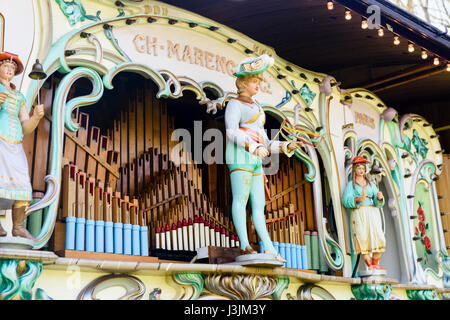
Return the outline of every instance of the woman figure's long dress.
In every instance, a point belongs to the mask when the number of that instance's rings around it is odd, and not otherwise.
[[[351,230],[357,253],[366,254],[385,251],[386,242],[382,226],[381,214],[379,208],[383,207],[384,203],[384,199],[380,201],[377,198],[378,189],[375,184],[371,183],[365,187],[361,187],[360,185],[349,182],[345,189],[343,197],[343,203],[346,208],[352,209],[351,216]],[[355,197],[358,197],[362,195],[367,195],[363,203],[355,203]]]

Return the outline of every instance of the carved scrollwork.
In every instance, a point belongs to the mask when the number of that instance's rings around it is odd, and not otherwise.
[[[307,284],[300,286],[298,290],[297,291],[297,300],[336,300],[334,296],[332,294],[322,287],[312,284]]]
[[[88,284],[79,294],[77,300],[99,300],[97,296],[102,291],[112,287],[121,287],[125,289],[125,294],[116,300],[137,300],[141,299],[145,292],[145,286],[143,282],[136,277],[128,275],[118,274],[111,274],[97,278]]]
[[[205,289],[210,292],[219,296],[222,296],[232,300],[254,300],[268,298],[274,293],[277,288],[278,282],[276,278],[267,276],[253,274],[239,275],[229,275],[218,274],[214,275],[209,275],[205,277]]]

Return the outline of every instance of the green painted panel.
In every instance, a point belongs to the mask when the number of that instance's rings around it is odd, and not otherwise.
[[[432,214],[433,207],[431,201],[431,196],[430,191],[425,184],[423,180],[416,184],[414,207],[414,215],[418,217],[414,221],[414,236],[416,237],[415,244],[417,253],[424,270],[430,269],[437,273],[439,272],[437,261],[434,257],[436,256],[438,250],[435,246],[435,238]]]
[[[316,93],[315,93],[310,89],[306,83],[305,83],[300,90],[300,94],[305,101],[308,105],[309,106],[311,106],[312,103],[315,97],[316,97]]]

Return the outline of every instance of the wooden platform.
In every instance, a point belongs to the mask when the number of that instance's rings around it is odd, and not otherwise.
[[[73,250],[62,250],[55,252],[58,257],[60,257],[75,259],[91,260],[110,261],[124,262],[151,263],[169,263],[183,264],[187,263],[182,261],[166,260],[158,259],[157,257],[149,256],[148,257],[131,255],[118,254],[104,253],[81,251]],[[292,271],[301,271],[307,273],[316,274],[316,270],[305,270],[284,268],[280,268],[280,269]]]
[[[307,273],[316,274],[317,274],[317,271],[315,270],[304,269],[300,269],[286,268],[282,267],[279,269],[294,271],[299,271]]]
[[[141,256],[120,254],[104,253],[92,252],[72,250],[62,250],[55,253],[60,257],[71,258],[75,259],[98,260],[118,261],[150,263],[155,263],[164,262],[156,257],[146,256]]]

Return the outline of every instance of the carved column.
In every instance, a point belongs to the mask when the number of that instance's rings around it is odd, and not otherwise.
[[[13,249],[0,249],[0,300],[21,300],[44,299],[48,298],[43,290],[37,289],[33,297],[33,288],[43,269],[43,263],[49,261],[54,261],[58,257],[50,252],[27,250]]]
[[[387,284],[380,283],[376,284],[365,283],[358,285],[352,285],[351,288],[353,294],[357,300],[389,300],[392,292],[392,288],[391,285]]]

